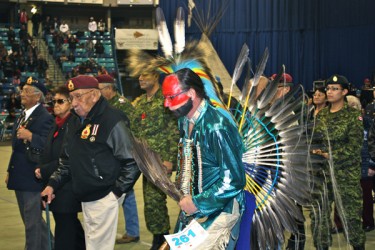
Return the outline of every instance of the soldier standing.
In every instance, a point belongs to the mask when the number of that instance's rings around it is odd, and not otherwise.
[[[134,108],[130,102],[129,100],[119,94],[117,91],[114,78],[107,74],[103,74],[96,77],[99,83],[99,88],[100,90],[102,95],[106,98],[108,102],[111,106],[121,110],[124,112],[130,121],[130,125],[132,126],[132,118],[134,110]]]
[[[362,211],[362,193],[360,185],[361,171],[361,151],[363,140],[363,127],[361,113],[348,105],[345,99],[349,91],[349,81],[343,76],[337,75],[333,75],[325,82],[329,106],[318,114],[317,118],[318,120],[315,133],[316,138],[322,138],[322,140],[316,143],[321,143],[322,147],[312,152],[322,156],[332,163],[332,170],[326,163],[321,172],[321,177],[326,177],[324,185],[327,185],[328,197],[328,202],[325,204],[318,200],[315,204],[320,203],[321,221],[312,214],[312,221],[314,244],[317,249],[328,249],[332,243],[332,239],[330,230],[332,222],[330,218],[332,201],[335,201],[335,204],[339,211],[339,216],[343,223],[345,236],[348,242],[357,250],[365,249],[365,233],[362,227],[361,217]],[[319,191],[323,193],[323,190],[316,190]],[[314,198],[318,199],[315,194]]]
[[[159,83],[159,74],[156,72],[145,72],[139,76],[140,87],[147,92],[138,98],[132,103],[135,108],[134,117],[134,122],[133,131],[136,137],[141,138],[146,140],[151,149],[159,154],[168,172],[171,173],[173,166],[173,162],[177,154],[178,133],[177,132],[177,121],[173,116],[171,112],[163,106],[164,100]],[[163,235],[169,234],[170,224],[167,206],[167,198],[165,194],[144,177],[143,178],[144,211],[147,229],[153,234],[153,241],[151,250],[156,250],[163,244],[164,240]]]

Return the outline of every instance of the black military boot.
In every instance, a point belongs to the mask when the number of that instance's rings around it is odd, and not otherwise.
[[[162,244],[163,244],[165,240],[164,235],[168,234],[168,231],[167,233],[161,234],[154,234],[153,237],[152,248],[151,246],[150,250],[158,250]]]

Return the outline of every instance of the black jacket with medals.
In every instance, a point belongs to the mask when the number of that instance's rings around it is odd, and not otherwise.
[[[133,144],[133,138],[129,128],[129,119],[119,110],[112,108],[104,98],[100,97],[87,116],[82,122],[79,116],[73,110],[73,116],[68,125],[59,162],[59,167],[50,178],[48,185],[53,187],[55,190],[63,184],[72,179],[72,187],[73,191],[79,200],[85,202],[99,200],[111,192],[118,196],[131,190],[139,176],[140,172],[132,156]]]

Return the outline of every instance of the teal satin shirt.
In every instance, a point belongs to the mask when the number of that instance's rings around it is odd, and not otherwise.
[[[240,211],[244,211],[244,195],[243,191],[246,181],[244,169],[242,163],[243,146],[241,137],[238,132],[238,128],[206,101],[205,100],[195,121],[193,129],[189,138],[187,136],[188,119],[184,117],[179,120],[179,125],[182,137],[189,139],[192,139],[195,148],[192,172],[190,193],[193,197],[193,201],[198,210],[193,216],[197,218],[207,217],[208,219],[201,224],[205,229],[209,226],[221,212],[232,213],[233,201],[236,198],[240,206]],[[183,162],[180,149],[179,154],[179,161],[176,179],[178,184],[181,180],[181,169]],[[181,142],[185,141],[181,138]]]

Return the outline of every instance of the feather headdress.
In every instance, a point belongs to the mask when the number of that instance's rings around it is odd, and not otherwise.
[[[177,17],[174,28],[175,34],[175,38],[174,51],[172,50],[171,39],[166,26],[164,15],[161,9],[157,8],[156,17],[157,15],[157,29],[159,33],[159,40],[164,56],[158,56],[154,57],[143,51],[139,50],[132,50],[129,52],[128,65],[131,75],[135,76],[139,75],[143,72],[147,72],[157,71],[166,74],[171,74],[183,68],[189,68],[201,78],[205,89],[206,94],[213,105],[232,122],[235,123],[235,122],[231,114],[226,108],[220,96],[216,80],[206,60],[208,56],[207,49],[204,44],[194,41],[185,42],[185,30],[183,9],[180,7],[177,12]]]

